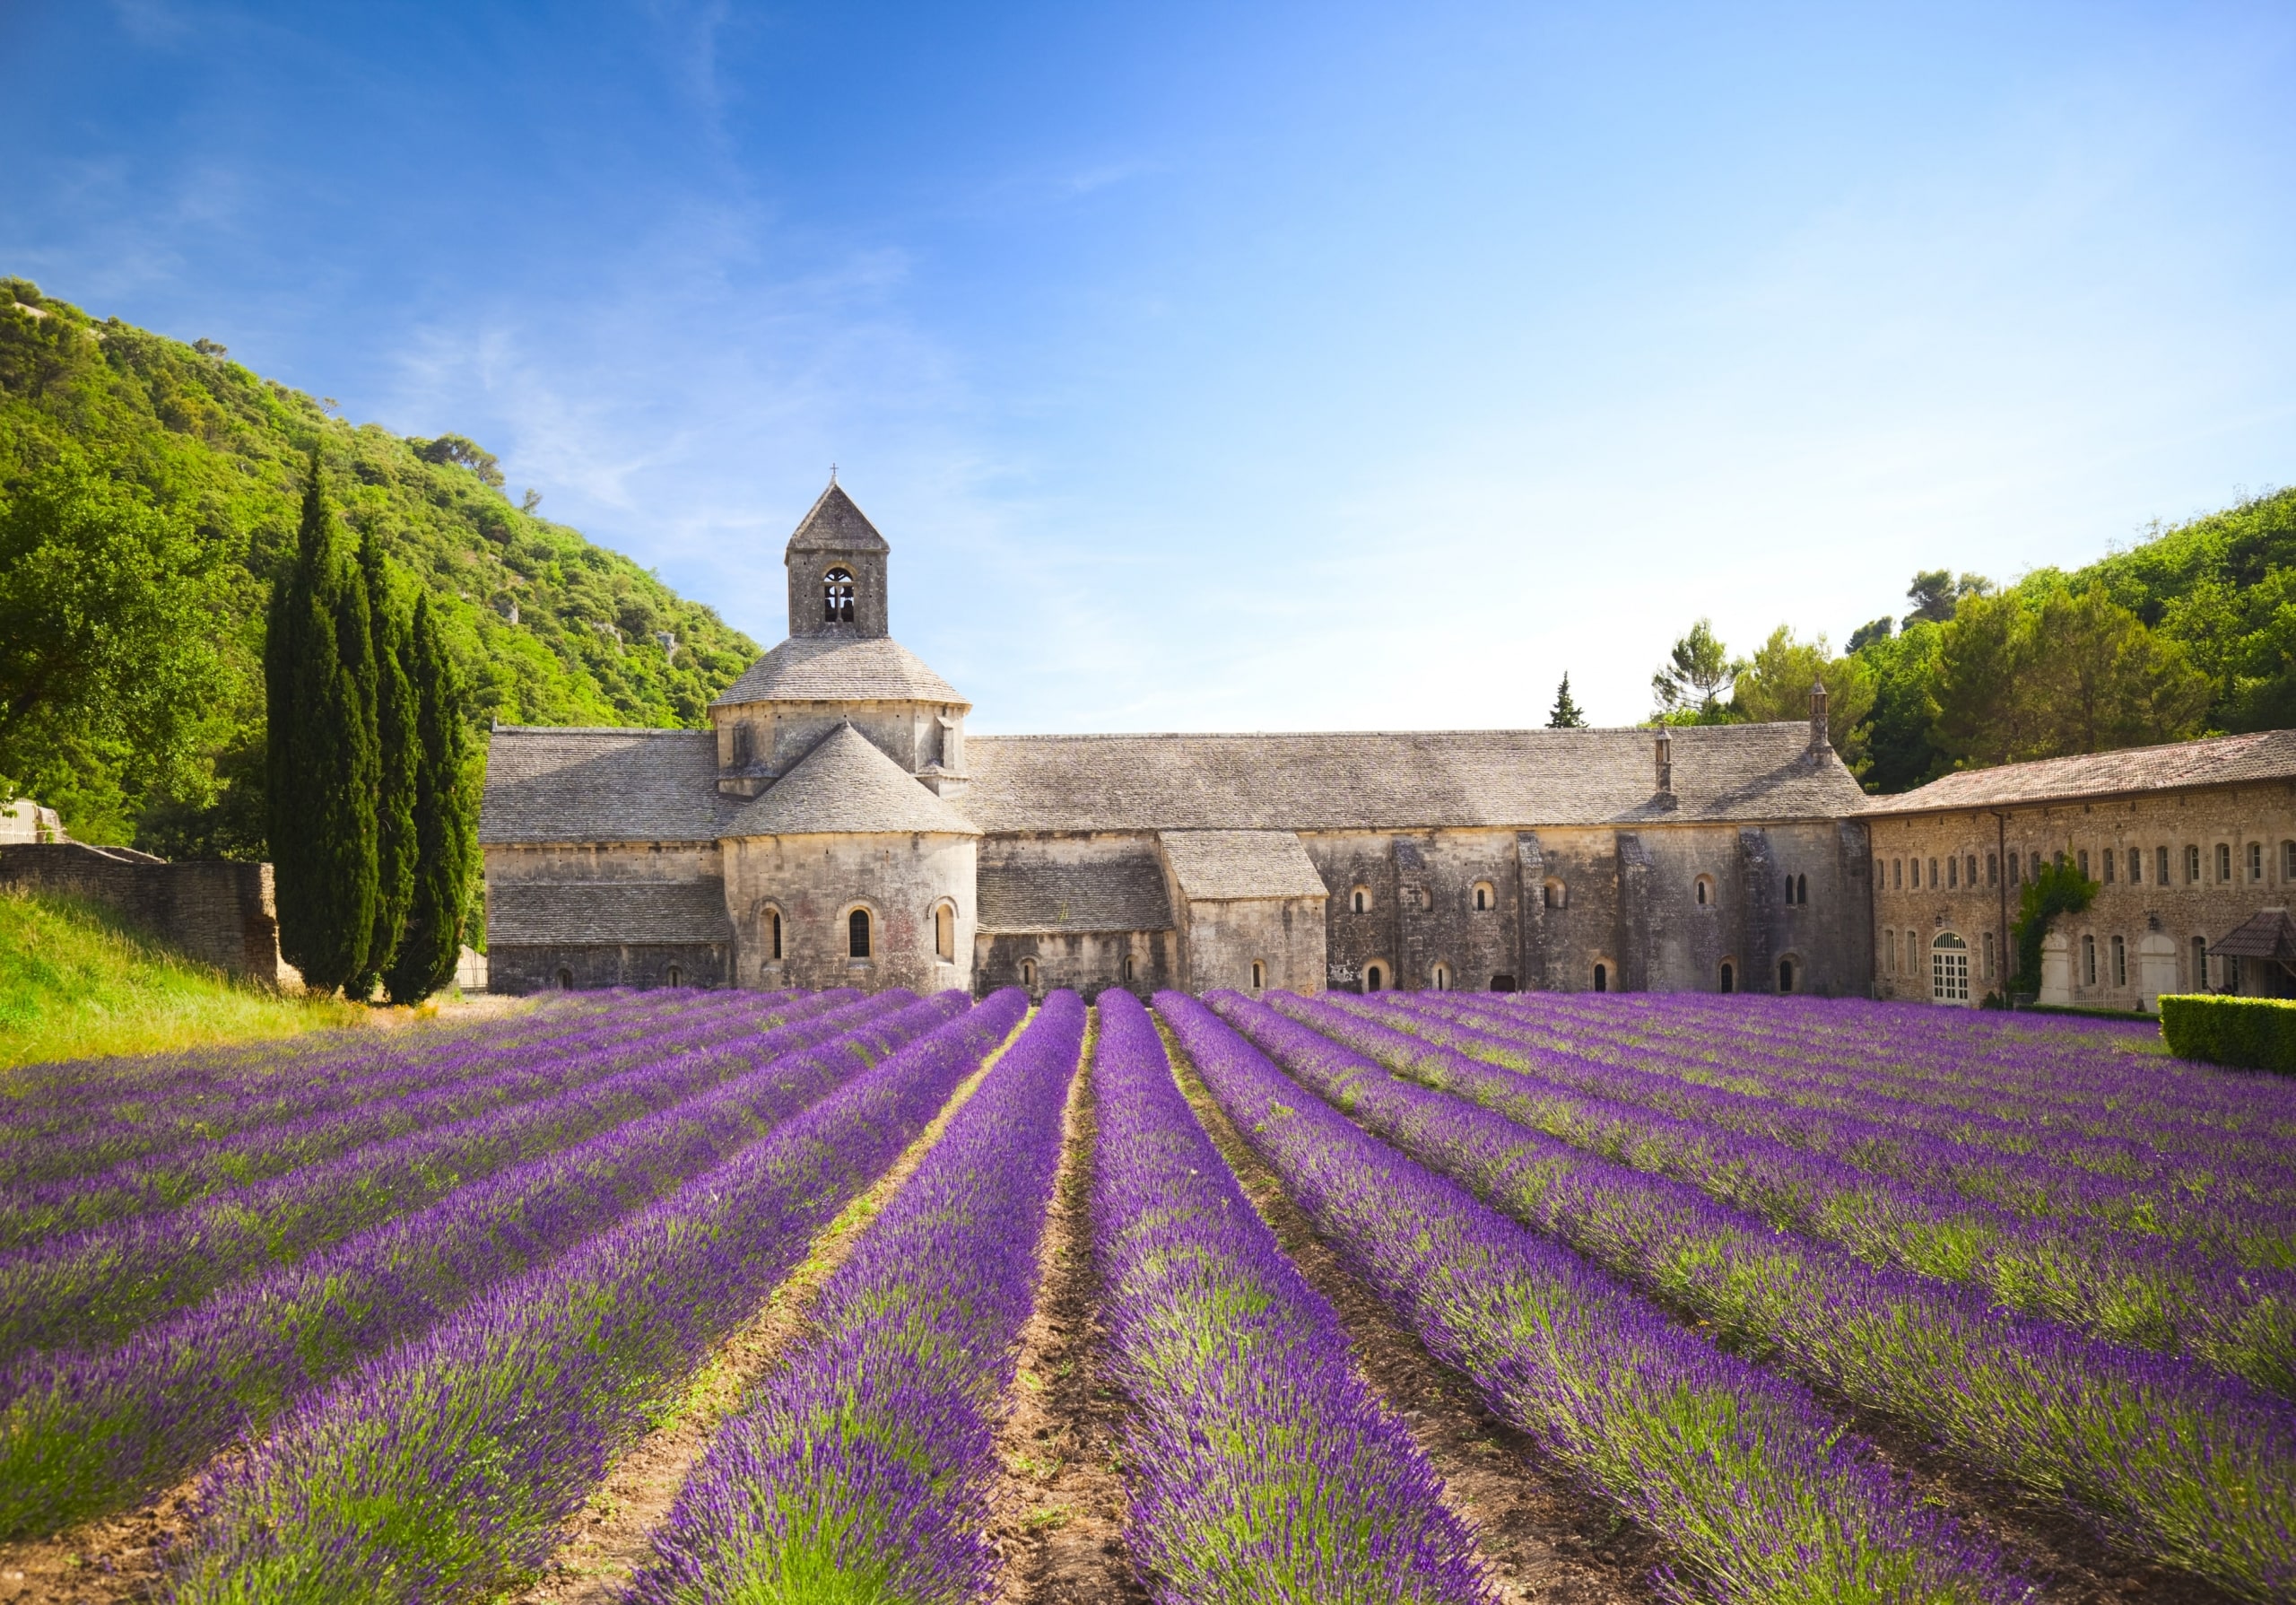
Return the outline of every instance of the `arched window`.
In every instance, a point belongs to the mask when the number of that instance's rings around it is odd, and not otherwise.
[[[1033,991],[1037,985],[1038,968],[1034,959],[1023,959],[1020,965],[1021,983],[1024,989]]]
[[[1135,980],[1135,962],[1134,956],[1128,954],[1122,959],[1122,979],[1128,983]]]
[[[1550,877],[1543,883],[1543,897],[1544,906],[1549,909],[1561,909],[1567,905],[1567,888],[1561,879]]]
[[[1796,877],[1796,894],[1794,901],[1797,903],[1806,905],[1808,899],[1808,892],[1806,873]]]
[[[2190,938],[2190,985],[2196,990],[2206,990],[2208,984],[2206,953],[2207,942],[2204,936],[2196,935]]]
[[[1932,999],[1939,1002],[1967,1003],[1970,997],[1969,952],[1967,942],[1952,931],[1944,931],[1933,940],[1931,953]]]
[[[1790,871],[1784,875],[1784,902],[1789,905],[1795,903],[1795,877]]]
[[[1724,961],[1719,966],[1719,990],[1725,994],[1735,993],[1735,964],[1729,961]]]
[[[1433,989],[1439,991],[1450,990],[1451,973],[1448,965],[1439,962],[1431,966],[1431,979]]]
[[[1376,993],[1384,990],[1386,983],[1386,971],[1383,964],[1375,961],[1366,965],[1364,973],[1364,988],[1367,992]]]
[[[763,938],[768,962],[776,963],[781,962],[785,956],[782,916],[778,909],[768,908],[761,913],[761,934]]]
[[[842,566],[828,569],[823,580],[824,623],[853,623],[855,616],[855,583],[850,571]]]
[[[1498,973],[1491,977],[1488,990],[1494,993],[1511,993],[1517,990],[1516,979],[1512,974]]]
[[[1950,857],[1946,859],[1947,877],[1947,885],[1950,889],[1957,889],[1960,885],[1959,859],[1955,857]]]
[[[1370,904],[1370,896],[1368,887],[1357,885],[1351,890],[1349,905],[1352,912],[1361,915],[1369,912]]]
[[[855,960],[865,960],[872,957],[872,933],[870,914],[866,909],[857,908],[850,912],[848,919],[848,957]]]
[[[2118,988],[2125,988],[2127,984],[2126,950],[2125,939],[2121,935],[2114,935],[2110,939],[2112,964],[2112,984]]]
[[[1793,957],[1780,959],[1779,965],[1779,990],[1782,993],[1793,992],[1796,973],[1796,967]]]
[[[1265,982],[1265,964],[1261,961],[1253,961],[1250,965],[1250,989],[1255,991],[1264,990]]]
[[[1597,992],[1606,992],[1608,989],[1608,966],[1602,963],[1596,963],[1593,968],[1592,975],[1593,990]]]
[[[570,969],[562,967],[558,970],[556,979],[558,989],[563,990],[571,990],[574,987],[574,979]]]
[[[936,956],[944,962],[953,962],[955,957],[955,911],[953,905],[945,901],[936,905],[934,913],[935,938]]]
[[[1903,890],[1903,859],[1892,859],[1891,870],[1892,890]]]
[[[1473,889],[1472,906],[1475,912],[1489,912],[1496,908],[1495,889],[1490,882],[1476,882]]]
[[[2083,985],[2094,987],[2098,981],[2097,946],[2093,934],[2084,934],[2083,938]]]
[[[1711,875],[1699,875],[1694,883],[1694,894],[1697,904],[1700,906],[1711,906],[1718,903],[1718,885]]]
[[[1990,982],[1996,980],[1996,959],[1994,932],[1988,931],[1982,935],[1982,976],[1986,981]]]

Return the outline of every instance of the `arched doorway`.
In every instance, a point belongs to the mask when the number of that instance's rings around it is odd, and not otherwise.
[[[1376,993],[1385,990],[1387,978],[1384,964],[1375,961],[1366,965],[1364,972],[1364,989],[1366,992]]]
[[[1733,994],[1735,990],[1735,972],[1734,964],[1726,960],[1719,967],[1719,990],[1723,994]]]
[[[1596,992],[1606,992],[1608,989],[1608,966],[1598,962],[1593,968],[1593,990]]]

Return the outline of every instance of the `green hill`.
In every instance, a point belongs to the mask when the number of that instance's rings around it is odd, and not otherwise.
[[[229,565],[214,625],[226,671],[188,765],[162,766],[129,741],[52,733],[0,762],[0,779],[59,808],[72,834],[92,842],[128,842],[170,856],[263,857],[261,636],[268,590],[291,545],[305,467],[316,446],[331,491],[353,530],[375,530],[402,577],[443,603],[483,730],[485,722],[701,726],[709,700],[733,680],[760,650],[707,607],[683,599],[637,564],[507,499],[491,457],[457,436],[406,439],[333,416],[322,401],[255,374],[208,341],[189,345],[110,318],[100,320],[19,279],[0,278],[0,511],[32,475],[76,452],[98,474],[135,488],[163,514],[187,521],[202,547]]]
[[[370,1011],[341,1000],[289,997],[187,961],[129,932],[104,911],[73,901],[0,893],[0,1068],[62,1059],[161,1051],[221,1042],[266,1038],[362,1023]]]

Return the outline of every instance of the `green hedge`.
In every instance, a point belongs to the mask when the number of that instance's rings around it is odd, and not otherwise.
[[[2179,1057],[2232,1067],[2296,1074],[2296,1000],[2205,995],[2164,995],[2159,999],[2163,1035],[2171,1052]]]

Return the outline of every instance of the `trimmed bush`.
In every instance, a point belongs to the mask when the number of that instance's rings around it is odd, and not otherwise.
[[[2160,999],[2162,1032],[2171,1052],[2179,1057],[2231,1067],[2296,1074],[2296,1000],[2207,995],[2163,995]]]

